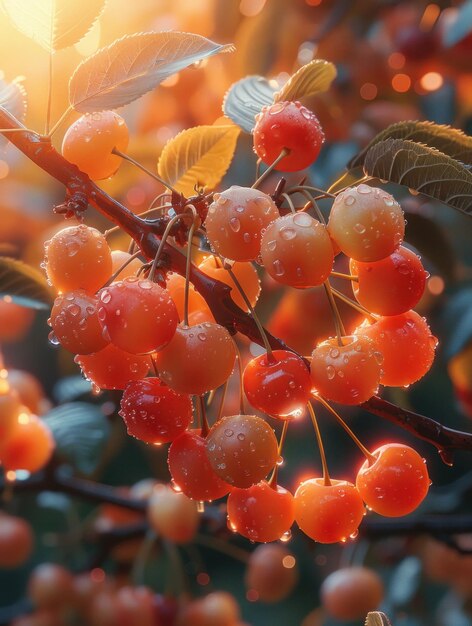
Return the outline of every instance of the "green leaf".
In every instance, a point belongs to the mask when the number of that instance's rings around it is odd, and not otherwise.
[[[0,257],[0,297],[9,296],[12,300],[20,305],[36,309],[46,309],[50,308],[53,297],[52,293],[43,274],[34,268],[19,261],[8,257]]]
[[[274,82],[268,80],[261,76],[249,76],[233,84],[225,95],[223,103],[223,113],[247,133],[251,133],[255,124],[255,116],[261,111],[264,106],[272,104],[275,92],[276,86]]]
[[[366,155],[373,146],[387,139],[403,139],[423,144],[429,147],[435,148],[453,159],[458,160],[466,164],[472,164],[472,137],[465,135],[462,131],[446,125],[439,125],[426,121],[406,121],[393,124],[388,127],[371,140],[367,147],[352,159],[348,165],[350,169],[363,165]]]
[[[162,81],[177,72],[206,58],[219,53],[234,51],[233,46],[218,44],[199,35],[170,31],[160,32],[139,33],[122,37],[85,60],[74,71],[69,84],[69,95],[71,107],[83,113],[119,108],[135,100],[158,85]]]
[[[101,450],[108,439],[110,431],[109,423],[99,406],[83,402],[69,402],[53,409],[43,417],[53,433],[58,453],[83,473],[88,475],[92,473],[99,463]]]
[[[198,126],[181,132],[167,143],[161,154],[158,165],[159,176],[185,195],[189,196],[195,193],[195,186],[213,189],[220,181],[231,164],[240,130],[237,126],[230,123],[230,125]]]
[[[472,213],[472,174],[466,166],[439,151],[430,147],[407,140],[395,139],[388,139],[376,144],[367,152],[364,162],[364,170],[366,175],[402,185],[442,202],[467,214]]]
[[[8,84],[5,80],[0,80],[0,106],[6,110],[21,122],[25,119],[27,106],[27,102],[26,91],[22,83],[23,77],[18,77]]]
[[[58,404],[61,404],[77,400],[83,396],[91,395],[92,387],[91,383],[80,375],[74,375],[65,377],[58,380],[53,389],[53,397]]]
[[[84,2],[73,0],[1,0],[2,7],[16,28],[51,53],[75,44],[87,33],[101,13],[105,5],[105,0],[88,0]]]
[[[336,68],[333,64],[327,61],[319,59],[315,59],[310,62],[299,69],[296,73],[292,75],[279,91],[274,95],[274,102],[298,100],[315,95],[320,92],[324,92],[328,90],[337,73]]]

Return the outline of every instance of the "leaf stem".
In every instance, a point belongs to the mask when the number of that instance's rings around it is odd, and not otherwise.
[[[256,189],[274,169],[279,162],[286,156],[291,152],[288,148],[283,148],[279,155],[268,168],[264,171],[262,175],[261,174],[250,188]]]
[[[46,113],[45,134],[47,137],[49,134],[50,123],[51,117],[52,98],[53,80],[53,52],[49,50],[48,75],[48,90],[47,109]]]
[[[307,406],[310,416],[315,432],[320,453],[323,471],[324,486],[331,486],[331,481],[327,463],[326,456],[323,444],[321,434],[314,410],[311,403],[308,401]]]
[[[158,175],[152,172],[147,168],[137,161],[128,155],[113,147],[112,153],[122,158],[135,166],[158,182],[179,196],[181,194],[169,183],[165,181]]]

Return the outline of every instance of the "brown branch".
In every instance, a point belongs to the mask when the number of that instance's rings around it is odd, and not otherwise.
[[[37,165],[66,187],[67,192],[64,211],[81,214],[90,204],[131,236],[147,257],[151,260],[155,256],[165,224],[162,220],[154,223],[140,218],[107,194],[74,165],[70,163],[59,154],[48,139],[26,129],[25,132],[3,133],[6,138]],[[452,451],[458,449],[472,451],[472,435],[445,427],[427,417],[400,408],[376,396],[364,404],[363,408],[404,428],[416,436],[429,442],[438,448],[444,461],[450,464]],[[232,300],[230,294],[230,287],[208,276],[192,264],[190,275],[191,281],[207,302],[217,322],[233,333],[240,332],[252,341],[262,345],[260,334],[252,317],[240,309]],[[169,269],[185,276],[185,256],[178,249],[166,242],[162,259]],[[0,129],[22,129],[22,125],[4,109],[0,106]],[[266,331],[270,346],[275,349],[289,349],[283,342]]]

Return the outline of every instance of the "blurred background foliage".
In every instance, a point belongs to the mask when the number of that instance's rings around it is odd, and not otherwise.
[[[109,0],[99,21],[80,43],[55,55],[52,118],[57,119],[67,106],[67,82],[74,68],[84,58],[121,35],[142,31],[172,29],[198,33],[221,43],[235,42],[236,53],[219,56],[166,80],[161,86],[121,111],[132,133],[128,154],[154,171],[162,146],[180,130],[199,124],[212,124],[221,114],[222,98],[231,84],[246,75],[262,74],[281,83],[296,69],[313,58],[326,58],[337,66],[338,76],[331,90],[308,103],[322,122],[327,139],[322,155],[308,173],[314,184],[325,187],[341,174],[348,160],[389,124],[407,119],[424,119],[454,126],[470,133],[472,126],[472,2],[405,2],[372,0],[141,0]],[[460,586],[438,577],[424,555],[434,553],[435,546],[424,536],[385,537],[372,541],[366,534],[345,546],[317,546],[295,532],[290,544],[300,567],[300,582],[291,597],[276,606],[250,601],[244,596],[244,564],[214,549],[197,545],[182,552],[189,589],[196,595],[210,588],[230,590],[240,601],[244,618],[250,624],[301,624],[304,617],[320,605],[318,592],[321,581],[340,565],[365,563],[380,572],[387,586],[385,605],[396,625],[411,626],[430,624],[461,626],[472,623],[468,608],[472,594],[472,564]],[[407,242],[420,253],[430,277],[418,310],[427,316],[440,344],[436,362],[430,374],[412,388],[385,390],[384,397],[457,429],[470,430],[472,411],[472,246],[470,217],[398,187],[389,186],[407,213]],[[64,223],[50,209],[63,200],[64,190],[10,146],[3,146],[0,155],[0,252],[39,267],[45,242]],[[49,346],[45,312],[9,315],[0,308],[0,340],[6,368],[26,370],[36,376],[45,391],[41,412],[50,404],[85,401],[85,411],[113,417],[118,398],[113,392],[93,397],[69,354]],[[34,562],[59,561],[76,570],[84,566],[93,548],[77,530],[91,525],[104,511],[57,493],[15,496],[6,505],[9,511],[30,519],[37,535]],[[414,440],[405,432],[356,408],[343,411],[365,444],[373,447],[393,438],[412,444],[426,457],[435,488],[421,512],[470,512],[472,481],[470,453],[457,454],[453,468],[445,467],[433,448]],[[306,355],[319,340],[333,333],[332,321],[321,289],[299,291],[279,288],[269,277],[263,277],[263,294],[258,308],[270,330]],[[104,420],[107,437],[99,438],[88,462],[80,457],[75,469],[110,485],[129,486],[146,477],[167,480],[166,450],[144,446],[126,436],[120,419]],[[40,130],[44,127],[47,92],[47,53],[11,27],[6,16],[0,14],[0,58],[5,81],[21,76],[28,95],[27,126]],[[298,420],[290,430],[281,471],[282,484],[294,487],[305,474],[319,467],[318,453],[306,420]],[[136,213],[145,210],[162,187],[125,162],[117,176],[102,186]],[[336,475],[351,479],[361,460],[353,445],[327,416],[321,413],[328,458]],[[249,134],[240,137],[236,158],[222,185],[252,183],[256,161]],[[23,599],[31,562],[18,571],[0,571],[0,604],[6,606]],[[145,569],[143,581],[160,591],[169,586],[168,555],[153,553]],[[113,572],[127,572],[129,556],[112,554],[103,566]],[[316,610],[303,626],[335,623]],[[109,225],[90,210],[86,221],[103,229]],[[199,585],[195,577],[203,566],[211,582]],[[113,248],[127,247],[128,241],[120,235],[111,240]],[[237,409],[237,384],[234,380],[234,397],[230,395],[228,410]],[[231,538],[232,543],[247,551],[253,548],[244,539]],[[343,309],[348,327],[355,327],[358,317]],[[265,191],[274,191],[274,178],[265,181]],[[62,129],[53,140],[59,146]],[[255,347],[244,345],[246,354]]]

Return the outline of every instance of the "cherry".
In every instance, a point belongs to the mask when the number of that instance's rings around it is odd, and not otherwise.
[[[378,608],[383,599],[384,593],[384,588],[382,580],[376,572],[368,567],[352,566],[340,569],[332,573],[323,581],[320,592],[322,603],[327,612],[337,619],[345,621],[364,619],[367,613]]]
[[[280,283],[299,288],[307,288],[321,285],[329,276],[332,269],[334,258],[333,246],[326,227],[306,213],[298,212],[279,217],[268,226],[261,239],[261,255],[263,265],[272,278]]]
[[[405,228],[405,223],[402,210],[400,206],[391,195],[381,189],[371,187],[365,184],[347,189],[336,197],[331,208],[328,226],[329,232],[342,251],[348,256],[358,261],[365,262],[370,262],[382,260],[394,252],[402,242]]]
[[[358,282],[353,282],[352,285],[354,294],[359,303],[372,312],[381,315],[397,315],[412,309],[419,301],[424,291],[427,275],[418,256],[407,248],[400,246],[396,251],[381,261],[365,263],[350,259],[350,270],[351,274],[358,277]]]
[[[424,459],[411,447],[401,444],[394,444],[390,443],[380,447],[372,453],[377,461],[370,463],[366,460],[357,474],[356,485],[364,501],[369,508],[382,515],[392,517],[407,515],[418,507],[428,493],[430,481]]]
[[[87,113],[74,122],[65,133],[62,145],[62,154],[68,160],[89,176],[93,180],[102,180],[113,176],[120,166],[122,158],[112,153],[114,148],[122,152],[127,149],[129,138],[128,129],[123,118],[113,111],[102,111],[94,113]]]
[[[194,500],[203,501],[211,501],[222,497],[230,491],[230,485],[222,480],[214,471],[211,465],[206,452],[206,441],[200,434],[200,430],[191,430],[175,439],[169,448],[168,455],[168,464],[170,473],[175,484],[186,496]]]
[[[34,545],[34,537],[31,525],[20,517],[11,516],[1,512],[0,515],[0,568],[15,568],[24,564],[30,558]]]
[[[295,508],[295,520],[302,531],[314,540],[321,543],[333,543],[347,540],[350,536],[357,534],[357,530],[363,518],[365,511],[361,496],[356,488],[352,483],[342,480],[331,480],[331,484],[326,485],[323,478],[312,478],[301,483],[294,496]]]
[[[381,373],[382,354],[374,341],[367,337],[359,334],[341,338],[343,345],[339,345],[337,339],[330,339],[318,345],[313,352],[311,363],[311,377],[312,383],[317,392],[328,399],[343,404],[354,405],[363,403],[376,393],[379,385]]]
[[[93,598],[90,610],[90,620],[93,626],[155,626],[154,595],[151,590],[146,587],[133,587],[126,585],[116,591],[111,589],[104,589]]]
[[[226,482],[237,487],[246,488],[261,481],[275,465],[278,457],[277,439],[272,428],[262,418],[251,415],[235,415],[222,418],[211,427],[207,439],[207,453],[213,470]]]
[[[284,148],[289,149],[289,153],[276,165],[275,170],[290,172],[304,169],[311,165],[317,158],[325,139],[324,133],[318,120],[314,113],[297,102],[284,101],[263,107],[261,111],[256,117],[256,124],[253,132],[254,138],[254,151],[263,162],[270,165],[274,162]]]
[[[70,602],[73,596],[73,578],[70,572],[62,566],[51,563],[43,563],[34,569],[29,579],[28,590],[29,596],[36,607],[44,609],[51,609],[66,605]]]
[[[276,544],[260,545],[250,554],[245,577],[245,583],[248,590],[256,592],[259,600],[266,602],[278,602],[288,597],[298,582],[298,569],[296,565],[296,559],[286,547]]]
[[[189,603],[184,609],[178,623],[181,626],[239,626],[240,622],[240,612],[239,607],[234,597],[229,593],[220,591],[216,591],[209,594],[203,598]]]
[[[154,626],[175,626],[179,609],[179,605],[177,601],[174,597],[169,595],[155,594],[153,600],[153,605],[155,618],[155,622]]]
[[[235,488],[230,492],[227,502],[228,521],[231,529],[252,541],[265,542],[276,541],[289,531],[294,521],[294,502],[292,494],[280,486],[271,487],[267,481],[262,481],[246,489]]]
[[[88,354],[99,351],[108,345],[109,341],[104,335],[102,326],[98,316],[98,298],[82,290],[78,290],[60,295],[55,299],[49,322],[53,330],[52,336],[59,341],[62,347],[75,354]]]
[[[23,412],[18,416],[18,422],[8,438],[1,442],[0,452],[0,456],[3,467],[7,471],[25,470],[31,472],[35,472],[41,470],[48,462],[52,455],[55,445],[52,433],[46,423],[34,415]]]
[[[144,264],[137,258],[133,258],[119,273],[115,280],[123,280],[129,277],[134,277]],[[111,252],[112,262],[112,268],[111,275],[115,274],[123,264],[130,259],[132,255],[127,252],[119,250],[114,250]]]
[[[407,386],[417,381],[428,372],[433,362],[437,340],[431,333],[430,329],[424,318],[413,311],[409,311],[400,315],[394,316],[382,317],[373,324],[363,323],[355,332],[372,339],[383,356],[381,384],[387,386]]]
[[[151,527],[164,538],[179,544],[188,542],[192,540],[197,530],[199,523],[199,515],[195,503],[184,494],[176,492],[166,485],[157,485],[154,489],[149,501],[148,510],[148,517]]]
[[[104,574],[102,578],[97,579],[94,572],[85,572],[74,576],[73,581],[74,609],[82,616],[90,621],[90,610],[95,597],[100,593],[112,587],[109,579]]]
[[[40,415],[46,412],[50,407],[49,401],[45,398],[45,394],[43,389],[37,378],[27,371],[22,370],[10,369],[8,372],[8,384],[19,396],[22,405],[26,406],[33,414]]]
[[[56,233],[50,240],[45,243],[45,267],[49,281],[60,292],[67,292],[81,289],[94,294],[110,277],[112,269],[111,251],[105,238],[97,229],[82,225],[68,227]]]
[[[11,626],[64,626],[64,622],[60,614],[57,610],[40,610],[20,617],[11,622]]]
[[[4,380],[0,379],[0,388],[2,392],[0,394],[0,442],[6,439],[13,431],[17,423],[18,417],[21,411],[22,407],[18,393],[9,386],[8,382],[6,382],[4,392],[1,388],[3,381]]]
[[[5,343],[16,342],[23,338],[30,329],[34,319],[34,310],[5,299],[0,298],[0,342]]]
[[[189,325],[192,326],[206,322],[215,322],[214,317],[207,303],[201,294],[197,292],[190,282],[189,287],[188,314]],[[185,278],[179,274],[171,272],[167,277],[166,288],[175,304],[179,315],[179,319],[183,320],[184,316],[185,286]]]
[[[261,289],[260,282],[257,271],[250,262],[234,262],[231,269],[251,304],[254,308],[258,300]],[[214,256],[208,256],[198,267],[207,275],[230,286],[231,288],[231,297],[235,304],[245,311],[249,312],[244,300],[235,284],[231,275],[223,266],[220,260]]]
[[[243,374],[243,385],[245,393],[251,405],[258,410],[273,416],[284,417],[291,417],[300,415],[311,395],[311,382],[309,370],[303,360],[292,352],[285,350],[274,350],[270,356],[266,353],[253,359],[247,364]]]
[[[269,224],[279,216],[278,210],[271,197],[256,189],[233,186],[225,191],[214,194],[214,200],[209,208],[205,224],[208,239],[215,252],[229,259],[237,261],[253,261],[259,257],[262,232]]]
[[[173,338],[165,348],[156,354],[155,361],[161,380],[174,390],[181,393],[195,394],[199,395],[216,388],[223,384],[232,373],[236,356],[234,344],[228,331],[224,327],[217,324],[208,322],[189,327],[182,325],[178,326]]]
[[[97,388],[110,389],[124,389],[129,381],[143,379],[147,374],[151,365],[149,356],[130,354],[110,343],[108,346],[98,352],[88,355],[77,355],[74,360],[80,366],[84,376],[92,382]]]
[[[130,353],[136,354],[147,353],[160,350],[172,339],[179,321],[176,307],[168,292],[155,283],[148,280],[131,277],[115,283],[99,291],[100,304],[98,314],[103,326],[114,345]]]
[[[183,433],[188,427],[192,419],[192,405],[190,396],[177,393],[165,385],[157,378],[146,378],[129,382],[125,389],[122,397],[120,414],[126,425],[128,434],[148,443],[155,444],[168,443]]]

